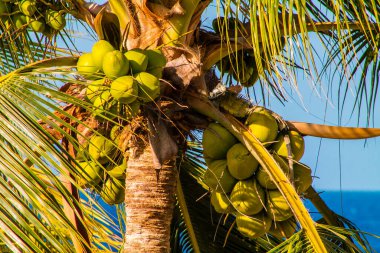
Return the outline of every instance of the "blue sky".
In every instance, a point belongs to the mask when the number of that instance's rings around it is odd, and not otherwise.
[[[364,140],[344,140],[324,139],[312,137],[305,137],[306,148],[304,156],[301,161],[310,166],[315,174],[314,183],[315,188],[319,190],[368,190],[372,191],[376,190],[380,190],[380,158],[379,154],[380,142],[380,137]],[[348,94],[343,111],[339,112],[338,97],[338,87],[345,84],[337,78],[330,80],[331,77],[325,76],[317,85],[317,89],[313,88],[309,80],[304,78],[303,72],[299,70],[297,83],[301,97],[293,91],[292,95],[288,96],[288,101],[283,105],[273,100],[271,104],[271,108],[287,120],[300,121],[322,124],[339,125],[339,116],[341,113],[341,125],[355,127],[365,127],[367,118],[366,115],[366,110],[361,110],[360,120],[357,108],[352,112],[355,99],[355,87],[359,81],[356,78],[350,85],[352,90]],[[311,36],[311,42],[321,58],[325,57],[325,50],[315,36]],[[322,94],[317,94],[316,90],[327,90],[331,83],[331,94],[328,99]],[[374,127],[380,127],[380,122],[378,116],[375,112],[374,118]],[[322,65],[315,56],[317,68],[321,69]],[[379,111],[377,105],[374,112]]]
[[[380,142],[379,138],[368,139],[366,143],[364,140],[343,140],[323,139],[312,137],[305,137],[305,153],[301,161],[311,167],[316,177],[313,184],[317,190],[339,190],[340,186],[344,190],[380,190],[380,158],[379,154]],[[316,97],[307,85],[300,85],[300,87],[305,109],[293,101],[286,102],[284,106],[279,103],[273,102],[271,108],[282,116],[287,120],[302,121],[314,123],[323,123],[323,119],[326,114],[329,124],[338,125],[338,111],[335,100],[331,100],[325,114],[325,99]],[[357,126],[357,113],[354,113],[351,120],[347,120],[345,126]],[[351,109],[353,100],[352,96],[346,106]],[[361,122],[360,126],[365,126],[365,122]],[[350,112],[348,109],[346,115]],[[379,127],[379,124],[374,125]]]

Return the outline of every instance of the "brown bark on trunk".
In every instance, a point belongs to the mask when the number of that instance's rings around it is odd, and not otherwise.
[[[131,153],[129,159],[126,180],[126,195],[125,199],[126,217],[126,228],[124,252],[129,253],[147,252],[152,253],[165,253],[170,252],[170,227],[175,200],[176,180],[176,169],[173,161],[163,166],[160,170],[156,170],[154,159],[154,155],[150,146],[145,143],[139,142],[136,146],[131,148]]]

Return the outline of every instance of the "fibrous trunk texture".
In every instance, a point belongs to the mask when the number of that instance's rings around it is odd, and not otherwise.
[[[125,198],[126,218],[126,228],[124,252],[133,253],[143,252],[156,253],[165,253],[170,252],[170,227],[175,200],[176,180],[176,169],[173,162],[168,163],[158,170],[154,161],[154,155],[150,146],[139,142],[139,145],[131,148],[131,153],[129,159],[126,180],[126,194]]]

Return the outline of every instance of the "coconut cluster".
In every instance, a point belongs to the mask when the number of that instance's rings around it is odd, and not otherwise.
[[[22,29],[28,27],[34,31],[46,35],[50,35],[55,33],[61,30],[66,26],[65,11],[63,7],[58,4],[54,3],[54,9],[52,9],[45,4],[39,1],[35,0],[23,0],[19,1],[5,0],[0,0],[0,18],[3,23],[9,22],[18,29]]]
[[[234,54],[232,54],[221,59],[216,65],[216,66],[222,75],[229,74],[242,85],[246,87],[250,87],[253,86],[257,79],[257,68],[253,50],[242,50]],[[221,36],[225,36],[229,33],[232,37],[235,30],[244,30],[243,25],[239,20],[232,17],[228,18],[220,17],[213,20],[212,25],[214,32]]]
[[[281,238],[286,237],[294,233],[296,226],[292,211],[273,180],[243,144],[238,141],[228,130],[218,123],[211,123],[204,132],[202,141],[204,156],[208,168],[204,175],[204,181],[211,190],[211,203],[216,211],[220,213],[230,213],[236,216],[237,229],[244,235],[250,238],[256,238],[268,233]],[[289,156],[284,139],[289,136],[293,162],[294,186],[300,195],[312,184],[311,171],[309,167],[299,162],[304,152],[304,139],[296,130],[285,133],[279,132],[277,121],[268,110],[262,107],[257,107],[250,112],[244,123],[260,142],[267,148],[286,175],[290,176],[290,171],[287,160]]]
[[[76,157],[78,165],[78,183],[81,187],[90,188],[96,191],[106,203],[113,205],[124,201],[125,193],[125,178],[127,166],[126,150],[120,150],[123,142],[123,130],[130,127],[129,123],[140,112],[140,104],[154,100],[160,93],[159,79],[167,60],[159,50],[148,50],[134,49],[124,52],[115,49],[108,41],[100,40],[93,45],[91,52],[80,56],[77,63],[77,71],[89,82],[85,89],[85,99],[94,105],[93,116],[98,123],[96,127],[96,133],[92,133],[91,138],[77,138],[83,149],[79,150]],[[109,120],[118,117],[117,124],[115,124],[116,120]],[[131,129],[127,129],[124,133],[129,133]],[[81,128],[80,132],[87,132]]]
[[[115,49],[108,41],[100,40],[93,45],[91,53],[87,53],[80,56],[77,63],[77,68],[78,72],[89,80],[93,79],[86,91],[86,97],[98,110],[96,114],[103,117],[112,118],[125,113],[127,117],[135,115],[138,111],[141,103],[152,101],[160,95],[160,85],[159,78],[161,78],[163,69],[166,63],[166,59],[159,49],[150,50],[134,49],[124,52]],[[127,107],[126,111],[123,109]]]
[[[84,188],[91,188],[98,192],[102,199],[107,203],[111,205],[122,203],[124,201],[125,191],[125,175],[127,167],[127,159],[118,147],[120,136],[122,128],[116,124],[109,132],[103,135],[93,134],[78,153],[76,157],[78,181],[78,185]]]
[[[256,81],[258,76],[256,62],[252,50],[241,50],[237,54],[225,57],[216,64],[217,69],[220,71],[221,75],[229,74],[244,87],[252,87]]]

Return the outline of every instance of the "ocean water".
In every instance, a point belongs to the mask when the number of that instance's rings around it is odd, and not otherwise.
[[[323,199],[332,210],[348,219],[352,222],[362,231],[380,236],[380,191],[328,191],[320,193]],[[365,236],[375,251],[380,252],[380,239],[369,235]],[[310,211],[317,211],[313,207],[311,203],[306,203],[306,205]],[[312,213],[313,218],[319,218],[318,214]]]

